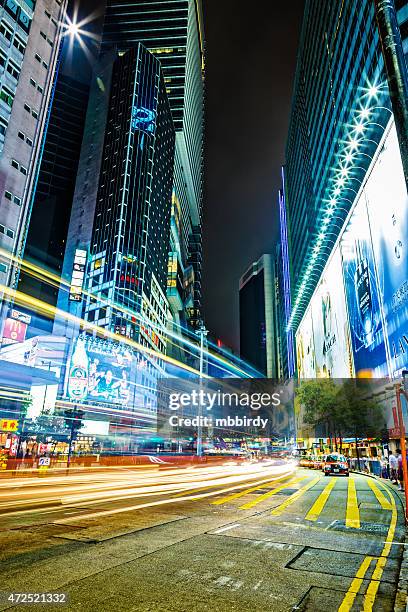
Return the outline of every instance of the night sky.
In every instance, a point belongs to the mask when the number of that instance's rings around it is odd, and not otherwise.
[[[278,234],[277,193],[280,186],[280,168],[283,162],[294,75],[296,54],[304,0],[292,0],[280,3],[269,0],[257,0],[252,4],[246,0],[203,0],[205,15],[206,54],[205,185],[203,241],[204,257],[203,294],[205,323],[211,334],[234,348],[239,350],[239,328],[238,289],[239,279],[247,267],[263,253],[272,251]],[[80,0],[80,16],[96,11],[101,15],[101,0]],[[77,54],[69,72],[78,79],[78,67],[84,77],[88,70]],[[98,32],[98,23],[84,26]]]
[[[280,186],[280,168],[283,162],[294,76],[296,55],[304,1],[294,0],[283,2],[236,0],[204,0],[205,7],[207,52],[206,67],[206,154],[204,230],[203,234],[204,262],[203,289],[206,325],[212,333],[234,348],[239,348],[239,323],[238,292],[239,278],[250,264],[265,252],[271,252],[278,233],[277,192]]]

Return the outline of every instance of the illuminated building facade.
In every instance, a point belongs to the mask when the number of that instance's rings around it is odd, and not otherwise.
[[[117,57],[113,65],[109,106],[90,249],[89,280],[88,288],[90,293],[85,302],[85,319],[107,328],[114,333],[128,337],[165,353],[165,341],[152,325],[166,325],[168,306],[166,296],[173,166],[174,162],[174,128],[159,61],[140,44]]]
[[[53,96],[54,79],[59,66],[59,51],[63,18],[66,4],[64,0],[23,0],[19,2],[0,1],[0,217],[0,284],[15,288],[19,274],[18,258],[23,255],[43,144],[48,124],[48,109]],[[3,319],[7,315],[8,303],[0,293],[0,327]]]
[[[408,276],[408,259],[405,252],[408,202],[374,9],[374,4],[368,0],[322,3],[317,0],[307,0],[305,9],[296,74],[292,110],[286,151],[285,184],[282,192],[281,227],[287,229],[288,254],[283,254],[284,286],[291,288],[283,293],[290,306],[285,332],[295,335],[297,374],[302,378],[320,376],[345,377],[363,374],[397,377],[406,365],[403,327],[408,313],[404,290]],[[395,4],[406,59],[408,50],[408,2],[397,0]],[[383,235],[387,227],[388,240]]]
[[[386,82],[373,3],[369,0],[337,0],[329,5],[318,0],[307,0],[305,8],[295,80],[292,110],[286,149],[286,192],[291,259],[292,307],[291,325],[295,330],[319,276],[307,272],[315,246],[319,246],[319,255],[313,262],[313,270],[325,259],[338,234],[340,223],[330,228],[331,234],[322,236],[323,213],[336,188],[334,169],[347,147],[347,141],[353,126],[353,112],[368,103],[370,87]],[[366,142],[363,158],[351,189],[356,190],[356,180],[361,181],[383,129],[370,124],[373,143]],[[399,0],[396,5],[407,52],[407,40],[408,2]],[[339,216],[344,220],[353,200],[353,190],[349,191],[342,200]],[[385,85],[380,92],[371,105],[390,107]],[[390,113],[386,109],[377,111],[375,122],[382,126],[387,122]],[[307,278],[306,286],[301,287]]]
[[[168,297],[173,319],[178,325],[187,322],[196,327],[201,319],[201,247],[203,147],[204,42],[203,37],[203,21],[201,0],[157,0],[153,2],[142,0],[107,0],[102,41],[102,50],[116,48],[120,51],[133,48],[139,41],[160,60],[166,89],[173,117],[176,134],[176,146],[173,179],[172,214],[169,259]]]

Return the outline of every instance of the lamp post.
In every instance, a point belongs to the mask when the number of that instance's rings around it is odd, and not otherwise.
[[[200,340],[200,356],[199,365],[200,387],[201,391],[202,386],[204,371],[204,342],[208,332],[205,327],[203,323],[201,323],[198,333]],[[196,449],[197,456],[202,456],[202,427],[201,422],[202,410],[202,406],[199,401],[198,410],[198,414],[197,441],[197,451]]]
[[[408,190],[408,78],[400,31],[398,24],[394,0],[374,0],[376,17],[390,96],[400,148],[402,161],[406,184]]]

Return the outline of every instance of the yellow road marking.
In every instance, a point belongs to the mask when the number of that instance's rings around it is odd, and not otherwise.
[[[370,564],[374,557],[366,556],[357,571],[356,575],[351,584],[349,589],[344,598],[337,612],[348,612],[352,609],[354,602]]]
[[[397,511],[394,497],[390,491],[381,484],[381,487],[389,496],[392,513],[390,525],[387,535],[386,541],[380,556],[376,558],[374,557],[365,557],[340,606],[337,612],[350,612],[370,564],[373,559],[377,559],[375,567],[366,592],[364,596],[363,612],[372,612],[372,611],[382,575],[389,555],[395,534],[397,519]],[[388,501],[385,496],[385,501]]]
[[[262,483],[245,490],[228,496],[212,502],[212,505],[219,505],[223,504],[252,492],[259,489],[264,488],[270,485],[292,477],[289,473],[287,476],[270,481],[266,481]],[[222,491],[218,492],[222,494]],[[239,488],[238,487],[233,488]]]
[[[392,506],[391,504],[382,492],[376,485],[375,483],[372,479],[368,478],[368,484],[371,489],[376,497],[382,508],[388,510],[392,510]]]
[[[293,503],[298,499],[306,492],[311,488],[322,478],[318,476],[308,483],[302,487],[295,493],[292,495],[284,502],[272,511],[272,515],[276,516],[281,514],[287,507]]]
[[[346,513],[346,527],[360,529],[360,515],[358,505],[356,489],[355,480],[350,477],[349,479],[348,486],[347,506]]]
[[[302,476],[282,485],[281,485],[274,489],[262,495],[257,497],[257,499],[251,501],[241,506],[240,505],[240,509],[249,509],[261,502],[267,499],[273,495],[290,486],[294,484],[307,478],[307,476]]]
[[[320,515],[324,508],[329,498],[331,492],[337,482],[337,478],[329,482],[317,499],[307,514],[305,519],[311,521],[316,521]]]
[[[382,551],[381,555],[378,559],[368,587],[364,597],[364,603],[363,608],[364,612],[370,612],[372,611],[382,575],[391,549],[392,543],[394,538],[397,521],[397,511],[394,497],[391,492],[386,489],[384,489],[389,497],[391,502],[392,512],[390,526],[387,535],[386,542]]]

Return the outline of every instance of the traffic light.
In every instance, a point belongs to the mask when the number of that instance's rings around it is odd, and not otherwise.
[[[70,429],[72,438],[75,438],[79,430],[83,427],[83,423],[82,419],[84,415],[84,411],[77,409],[72,410],[68,409],[64,411],[64,417],[66,426]]]

